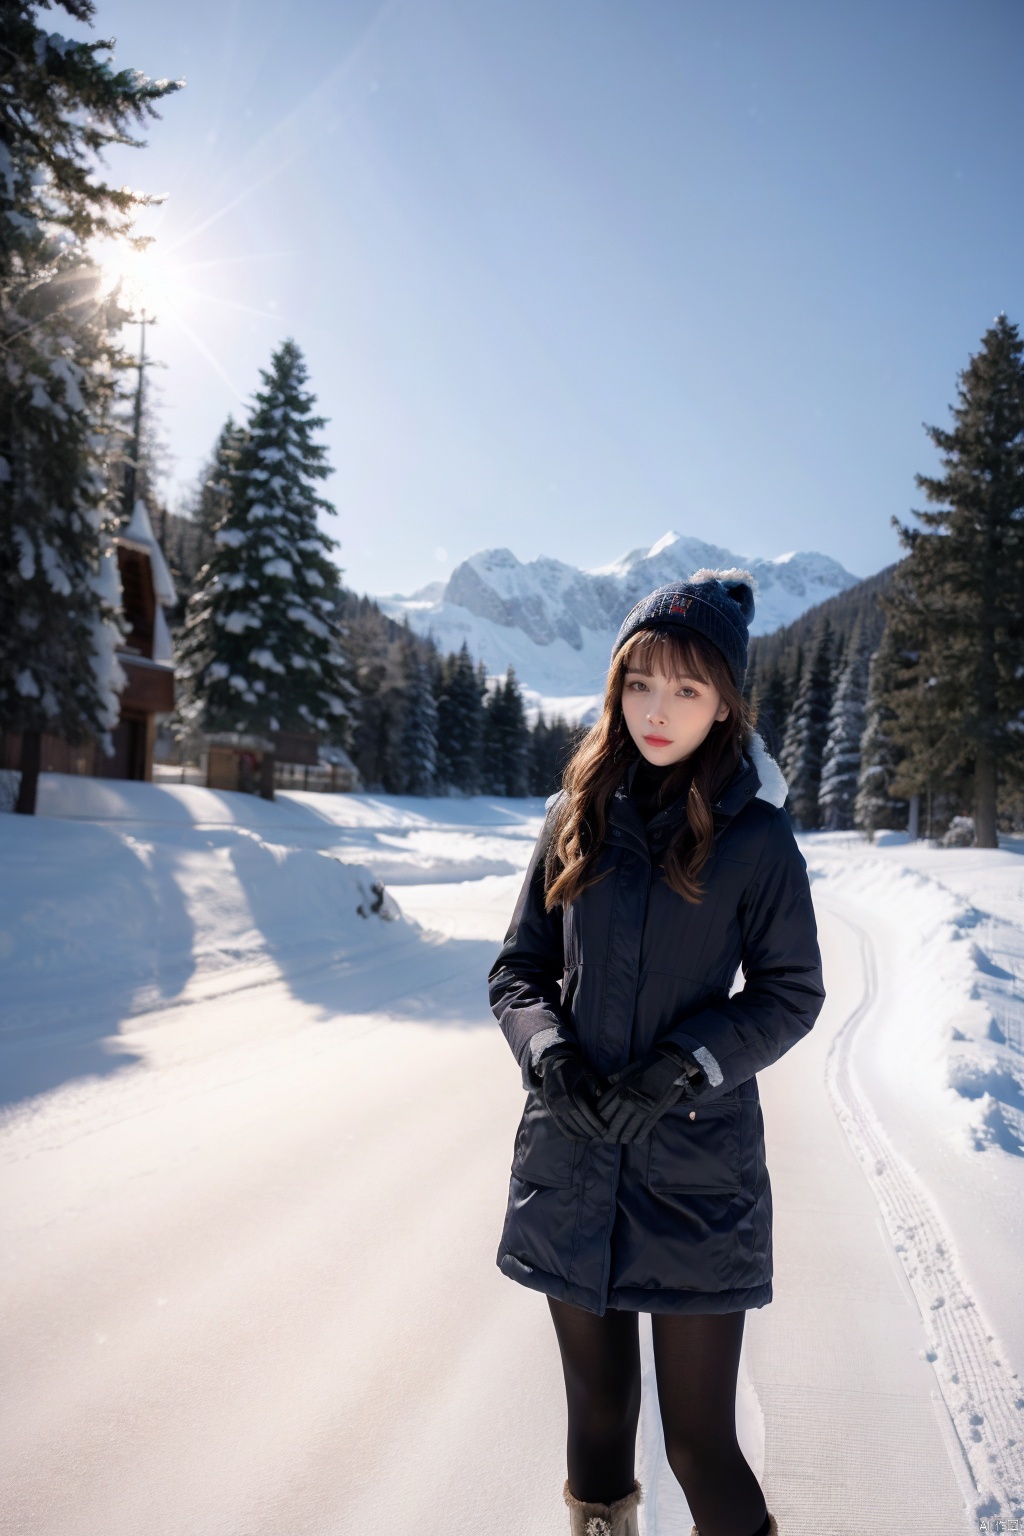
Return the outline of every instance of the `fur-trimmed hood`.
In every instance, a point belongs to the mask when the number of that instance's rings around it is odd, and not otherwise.
[[[771,757],[760,734],[755,731],[746,754],[753,765],[759,781],[759,787],[754,797],[778,808],[784,806],[788,793],[788,785],[775,759]],[[549,811],[564,794],[564,790],[557,790],[545,800],[545,810]]]
[[[748,751],[761,785],[755,797],[764,801],[778,808],[784,806],[788,793],[788,785],[775,759],[771,757],[760,734],[754,731]]]

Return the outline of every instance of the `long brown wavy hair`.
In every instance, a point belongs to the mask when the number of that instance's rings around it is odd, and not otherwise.
[[[602,714],[577,747],[563,774],[563,796],[548,849],[545,871],[546,910],[569,904],[596,879],[594,868],[605,835],[608,803],[631,762],[640,755],[625,722],[620,702],[627,670],[650,676],[657,670],[673,679],[689,678],[715,686],[730,710],[726,720],[714,722],[700,748],[668,774],[660,792],[665,805],[688,786],[685,816],[663,855],[662,868],[668,886],[690,903],[698,904],[704,895],[699,876],[711,852],[714,832],[712,806],[739,763],[753,731],[755,716],[736,686],[723,654],[699,633],[649,629],[634,634],[617,653],[609,671]]]

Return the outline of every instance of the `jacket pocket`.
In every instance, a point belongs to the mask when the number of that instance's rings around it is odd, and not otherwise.
[[[647,1183],[651,1189],[736,1192],[741,1188],[740,1103],[717,1102],[705,1106],[678,1106],[663,1115],[651,1132]]]
[[[538,1186],[557,1188],[571,1186],[578,1175],[579,1153],[584,1144],[573,1140],[562,1133],[546,1109],[539,1093],[530,1092],[516,1136],[512,1172],[515,1177]]]

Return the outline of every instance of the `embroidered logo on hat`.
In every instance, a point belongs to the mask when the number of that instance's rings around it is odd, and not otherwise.
[[[696,631],[716,645],[726,659],[737,687],[742,687],[746,668],[749,626],[754,616],[754,579],[751,573],[734,568],[721,571],[702,569],[688,581],[668,584],[657,589],[632,608],[620,627],[612,652],[613,658],[629,638],[640,629],[660,626]]]

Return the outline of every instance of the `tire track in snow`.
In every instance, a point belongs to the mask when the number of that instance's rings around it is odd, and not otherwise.
[[[835,1111],[879,1205],[885,1225],[919,1309],[939,1390],[954,1429],[973,1488],[975,1517],[1019,1518],[1024,1515],[1024,1397],[1018,1375],[1010,1369],[958,1263],[954,1241],[918,1176],[895,1150],[856,1081],[850,1058],[858,1028],[877,1003],[877,968],[870,936],[849,914],[829,902],[829,911],[852,931],[860,947],[864,988],[860,1001],[837,1031],[826,1058],[826,1081]]]

